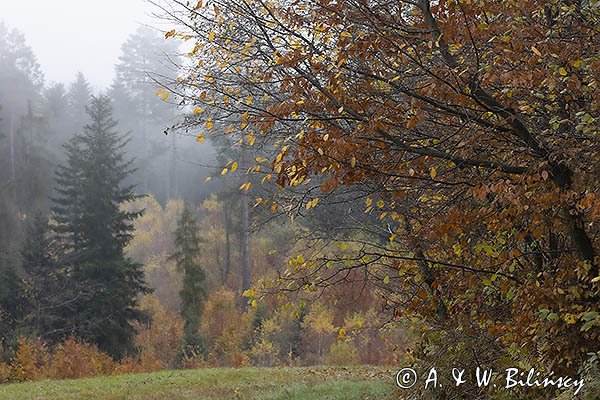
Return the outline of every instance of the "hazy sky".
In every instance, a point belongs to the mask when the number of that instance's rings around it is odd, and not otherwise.
[[[109,86],[113,76],[114,65],[118,60],[121,45],[129,35],[133,33],[140,24],[149,24],[153,26],[160,26],[159,22],[151,17],[154,8],[144,0],[102,0],[96,1],[74,0],[0,0],[0,19],[10,28],[16,28],[25,34],[26,41],[33,50],[43,70],[47,82],[57,81],[67,83],[73,80],[77,71],[82,71],[96,90]]]

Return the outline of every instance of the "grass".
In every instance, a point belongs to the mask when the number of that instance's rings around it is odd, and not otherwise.
[[[16,384],[0,385],[0,400],[115,400],[119,399],[146,400],[180,400],[184,399],[205,400],[243,400],[326,399],[330,400],[369,399],[373,400],[398,398],[394,385],[394,372],[380,368],[367,366],[363,367],[267,368],[246,368],[234,369],[228,368],[169,371],[74,380],[49,380]]]

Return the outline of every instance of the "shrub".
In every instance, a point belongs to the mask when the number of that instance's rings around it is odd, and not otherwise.
[[[10,380],[21,382],[22,381],[43,379],[44,375],[44,371],[43,369],[49,356],[47,349],[43,343],[37,341],[29,340],[25,338],[20,338],[17,342],[18,346],[11,360],[10,367]]]
[[[8,383],[12,381],[13,379],[12,369],[10,365],[6,363],[0,363],[0,384]]]
[[[46,377],[57,379],[76,378],[89,377],[101,375],[109,375],[114,371],[116,366],[112,358],[98,349],[95,345],[87,344],[73,337],[69,337],[66,341],[56,347],[52,358],[46,372]]]
[[[249,360],[246,354],[244,354],[244,349],[249,343],[251,335],[251,330],[252,314],[238,312],[236,305],[236,294],[229,290],[222,289],[212,294],[207,300],[201,326],[201,333],[206,340],[207,345],[210,350],[208,356],[208,360],[211,365],[230,366],[241,366],[248,365]]]
[[[356,347],[349,343],[345,341],[340,341],[331,345],[330,351],[326,358],[326,363],[330,365],[356,365],[360,363],[360,359]]]

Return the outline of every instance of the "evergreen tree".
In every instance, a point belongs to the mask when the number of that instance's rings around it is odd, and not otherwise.
[[[84,126],[86,122],[86,108],[91,100],[92,93],[90,85],[82,72],[78,72],[75,80],[70,84],[67,95],[69,120],[71,126],[69,127],[70,132],[67,132],[67,136],[70,137],[80,131]]]
[[[178,221],[175,233],[175,252],[171,258],[175,260],[178,269],[183,272],[183,286],[180,292],[181,304],[181,315],[184,321],[184,338],[186,346],[186,352],[193,352],[198,353],[204,350],[203,340],[198,332],[203,306],[207,297],[206,280],[206,273],[198,263],[197,258],[200,252],[200,240],[198,236],[198,228],[196,219],[186,203]]]
[[[93,97],[87,110],[92,122],[84,127],[84,132],[75,136],[66,144],[67,164],[57,169],[57,198],[53,209],[57,223],[54,229],[63,240],[65,251],[64,261],[70,265],[72,279],[85,287],[85,293],[77,300],[77,309],[71,322],[73,330],[83,339],[94,342],[102,349],[118,359],[131,349],[134,330],[131,322],[143,318],[137,307],[137,296],[148,291],[143,276],[142,265],[133,262],[125,256],[124,249],[131,239],[134,228],[132,222],[141,215],[142,211],[125,211],[121,206],[138,198],[133,192],[133,185],[123,185],[123,181],[131,172],[131,161],[126,161],[123,149],[127,141],[115,131],[116,123],[112,118],[111,102],[106,96]]]
[[[13,266],[7,263],[0,253],[0,270],[1,274],[0,285],[0,356],[4,356],[8,348],[14,345],[16,340],[15,331],[17,317],[19,286],[19,278]]]
[[[16,30],[9,28],[0,21],[0,105],[0,179],[0,257],[4,260],[6,268],[15,268],[18,263],[18,256],[24,227],[20,215],[27,214],[44,206],[47,196],[45,171],[48,170],[44,145],[44,128],[38,111],[44,79],[39,65],[33,52],[26,42],[23,34]],[[0,266],[0,278],[5,269]]]
[[[71,131],[72,129],[72,124],[69,106],[69,97],[67,91],[62,83],[55,83],[45,89],[43,95],[43,99],[49,134],[48,141],[54,158],[58,158],[63,146],[66,142],[75,133]],[[81,130],[83,124],[77,128]]]
[[[27,233],[21,253],[24,276],[20,281],[19,302],[19,319],[18,323],[20,332],[32,337],[40,337],[50,343],[54,343],[63,339],[70,333],[66,323],[69,315],[76,311],[72,306],[73,301],[78,298],[77,282],[72,282],[58,262],[58,248],[55,238],[51,235],[47,217],[41,213],[37,213],[27,229]]]

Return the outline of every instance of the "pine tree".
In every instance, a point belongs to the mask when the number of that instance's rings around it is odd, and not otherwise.
[[[198,228],[196,219],[186,203],[178,221],[175,233],[175,252],[171,258],[175,260],[178,269],[184,273],[183,286],[180,292],[181,304],[181,315],[184,321],[184,338],[186,346],[186,352],[201,353],[204,349],[203,340],[198,331],[204,304],[207,297],[206,280],[206,273],[198,263],[197,258],[200,252],[200,240],[198,236]]]
[[[92,122],[84,127],[84,132],[75,136],[66,144],[67,164],[58,168],[57,173],[58,198],[54,200],[55,230],[64,243],[65,256],[63,261],[70,265],[72,279],[86,288],[77,302],[77,309],[71,322],[74,332],[84,339],[93,342],[117,359],[131,349],[134,330],[131,322],[143,318],[137,307],[137,296],[148,291],[143,276],[142,265],[133,262],[125,256],[124,249],[131,239],[134,228],[132,222],[141,215],[142,211],[129,212],[122,209],[123,205],[140,197],[133,193],[133,186],[123,185],[123,181],[131,172],[131,161],[126,161],[123,148],[128,142],[116,132],[109,99],[105,96],[93,97],[87,110]]]

